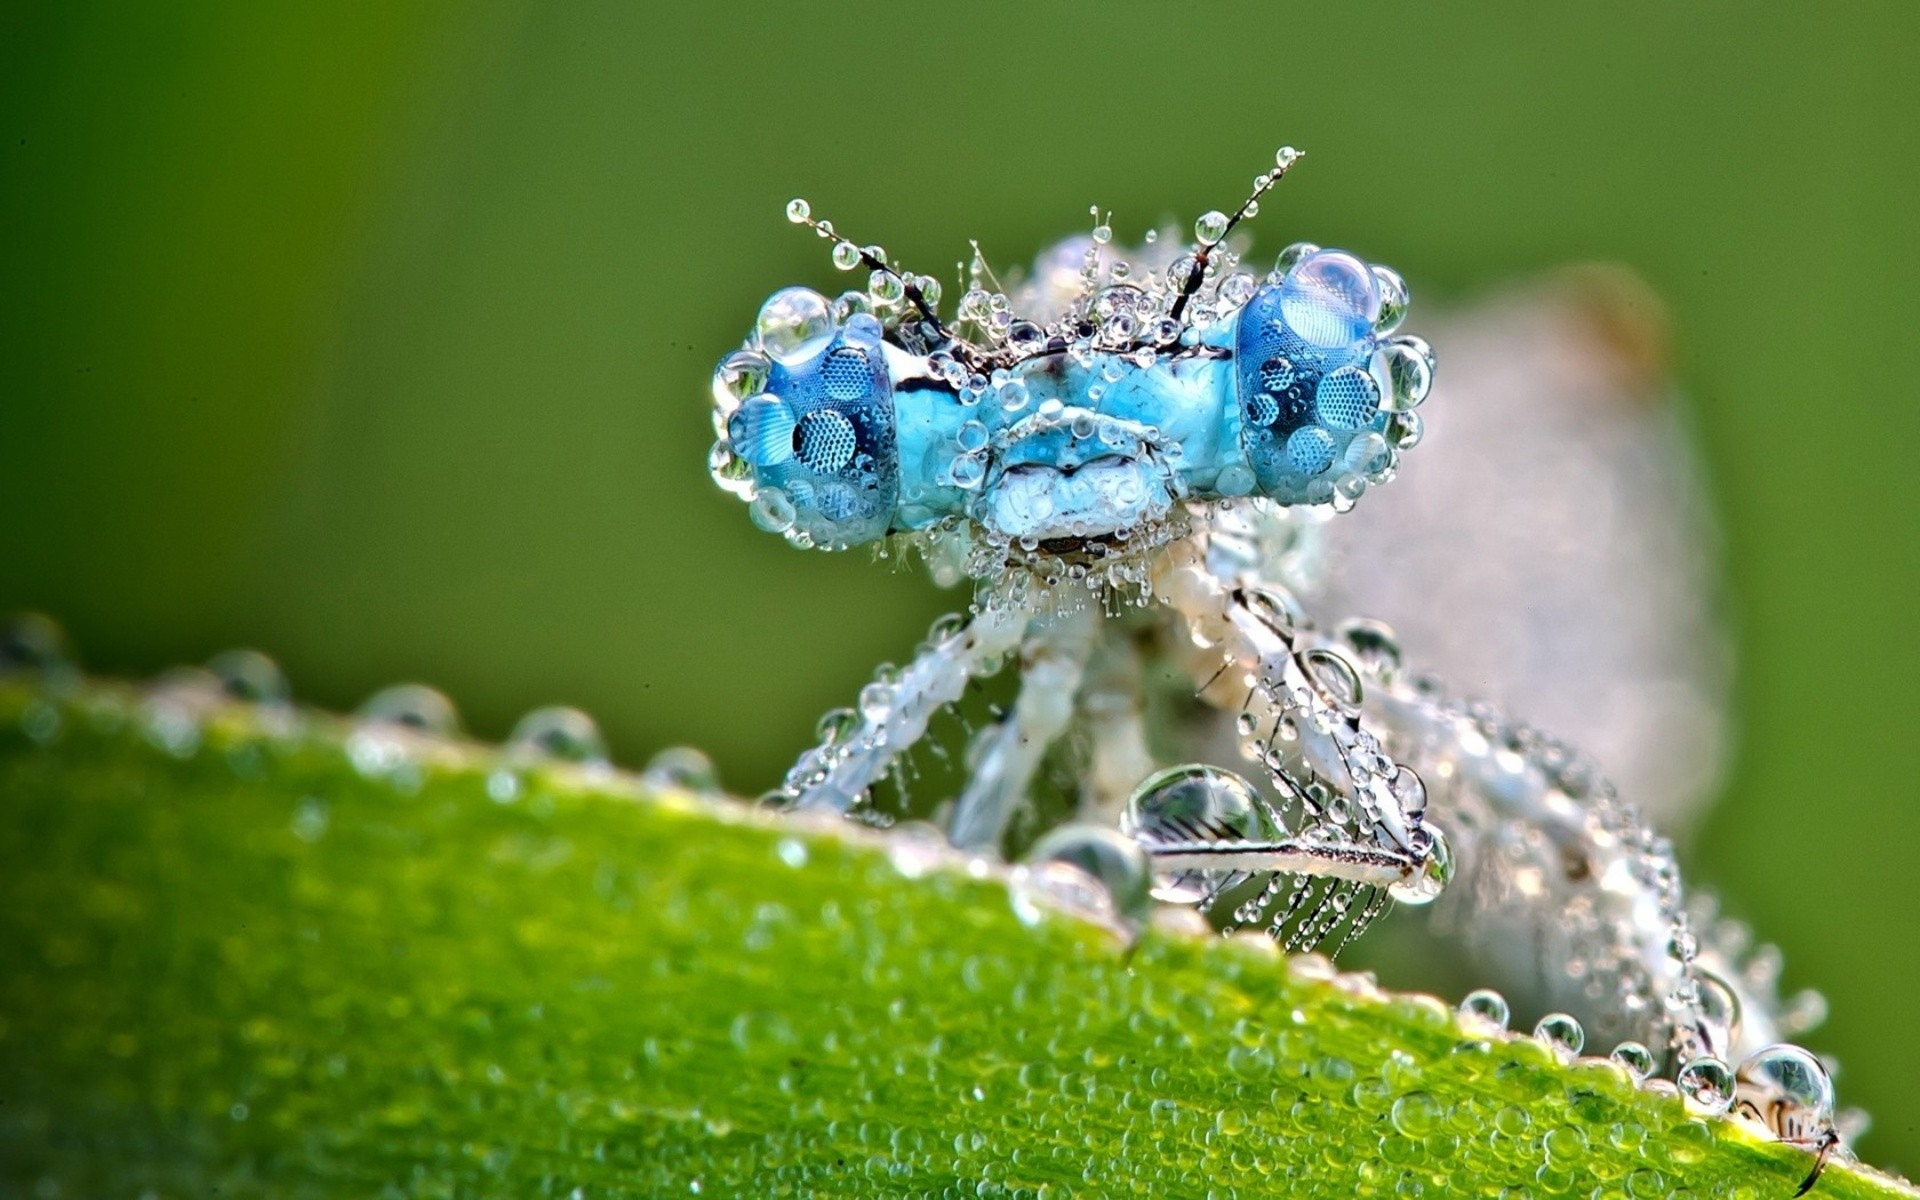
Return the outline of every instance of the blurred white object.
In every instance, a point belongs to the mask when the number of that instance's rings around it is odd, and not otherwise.
[[[1732,655],[1720,615],[1717,537],[1686,430],[1666,374],[1664,313],[1656,296],[1623,268],[1586,265],[1419,325],[1418,331],[1442,351],[1425,443],[1393,486],[1374,490],[1352,513],[1319,526],[1307,557],[1308,599],[1316,612],[1375,616],[1397,630],[1411,667],[1446,677],[1457,691],[1480,695],[1540,729],[1576,732],[1585,750],[1658,825],[1677,831],[1701,808],[1721,776],[1730,743],[1726,709]]]

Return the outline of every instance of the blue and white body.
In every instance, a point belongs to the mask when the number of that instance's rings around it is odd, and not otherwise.
[[[753,496],[759,521],[806,545],[844,547],[967,520],[990,540],[1024,548],[1099,553],[1165,523],[1181,501],[1222,501],[1257,496],[1286,505],[1331,505],[1357,499],[1368,484],[1390,479],[1409,423],[1394,419],[1423,400],[1432,371],[1430,353],[1419,339],[1386,337],[1405,307],[1398,278],[1339,251],[1303,248],[1262,284],[1240,275],[1203,320],[1170,323],[1150,292],[1125,284],[1092,292],[1086,308],[1106,308],[1101,324],[1075,313],[1022,348],[900,342],[873,312],[853,311],[837,321],[833,302],[807,289],[786,289],[768,300],[749,345],[722,365],[720,454]]]

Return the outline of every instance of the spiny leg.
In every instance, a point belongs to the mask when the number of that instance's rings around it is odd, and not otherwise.
[[[1035,623],[1020,665],[1020,691],[1011,709],[1001,723],[984,731],[972,755],[971,775],[955,807],[949,826],[949,841],[958,848],[978,851],[996,846],[1016,806],[1023,800],[1047,748],[1066,730],[1101,618],[1096,608],[1086,605]]]
[[[1235,910],[1235,923],[1267,920],[1270,933],[1292,945],[1316,945],[1349,920],[1349,938],[1381,911],[1377,889],[1415,903],[1431,900],[1445,882],[1450,863],[1444,840],[1423,823],[1424,789],[1412,771],[1389,758],[1360,716],[1361,687],[1355,668],[1330,651],[1296,645],[1296,631],[1285,601],[1222,582],[1192,546],[1171,548],[1156,571],[1156,588],[1185,618],[1184,636],[1175,634],[1205,700],[1236,714],[1236,732],[1249,756],[1262,763],[1279,803],[1260,797],[1255,820],[1235,823],[1173,818],[1153,821],[1140,838],[1159,871],[1206,870],[1220,883],[1200,901],[1208,906],[1246,877],[1269,876],[1264,890]],[[1299,880],[1283,906],[1275,912],[1281,874]],[[1216,777],[1215,789],[1230,788],[1230,773],[1194,767]]]
[[[1362,672],[1366,710],[1400,753],[1435,783],[1433,801],[1460,833],[1463,886],[1439,915],[1455,923],[1478,955],[1513,979],[1537,982],[1536,1003],[1580,1016],[1592,1032],[1664,1047],[1677,1084],[1695,1102],[1723,1109],[1731,1102],[1784,1141],[1816,1153],[1808,1187],[1841,1138],[1827,1068],[1811,1054],[1778,1038],[1797,1026],[1775,992],[1778,953],[1761,951],[1742,963],[1742,949],[1709,926],[1705,937],[1696,934],[1673,850],[1577,751],[1503,716],[1488,703],[1451,701],[1436,682],[1404,673],[1391,631],[1375,622],[1349,622],[1315,643],[1341,650]]]
[[[787,775],[781,794],[790,807],[849,811],[862,802],[871,787],[894,767],[902,754],[922,738],[933,715],[961,698],[969,681],[996,666],[1018,644],[1029,619],[1025,612],[996,608],[962,625],[951,619],[940,622],[911,662],[897,672],[885,670],[861,692],[858,708],[833,712],[822,720],[822,743],[804,753]]]

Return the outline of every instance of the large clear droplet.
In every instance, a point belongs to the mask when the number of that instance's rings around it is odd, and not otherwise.
[[[427,734],[452,737],[460,733],[460,724],[455,706],[445,694],[426,685],[411,683],[391,686],[376,693],[361,705],[357,714],[365,724],[405,728]]]
[[[1705,1042],[1705,1048],[1710,1054],[1725,1055],[1730,1051],[1741,1022],[1741,1012],[1737,994],[1727,982],[1711,972],[1696,967],[1694,972],[1698,986],[1698,1001],[1699,1023],[1696,1031]]]
[[[829,302],[824,296],[810,289],[794,287],[775,292],[762,306],[756,322],[756,334],[763,350],[782,363],[794,365],[804,361],[819,349],[818,343],[832,333],[834,327]]]
[[[705,794],[716,794],[721,790],[716,768],[711,760],[704,752],[692,747],[677,746],[663,749],[651,758],[641,772],[641,782],[650,788],[679,790]]]
[[[291,689],[285,674],[274,660],[260,651],[242,648],[226,651],[209,660],[206,667],[218,681],[222,691],[231,698],[263,705],[285,705],[291,701]]]
[[[1500,992],[1490,989],[1478,989],[1465,996],[1458,1007],[1459,1014],[1464,1020],[1495,1031],[1506,1030],[1511,1014],[1509,1004]]]
[[[1126,922],[1143,921],[1151,906],[1146,855],[1135,840],[1110,827],[1087,824],[1068,824],[1054,829],[1034,844],[1027,857],[1029,868],[1028,885],[1075,906],[1108,913]],[[1096,890],[1089,893],[1089,882]]]
[[[1392,682],[1402,666],[1402,653],[1398,638],[1393,629],[1382,621],[1356,617],[1345,622],[1337,629],[1337,634],[1350,651],[1349,657],[1364,673],[1385,682]]]
[[[1676,1079],[1677,1088],[1689,1101],[1710,1113],[1724,1112],[1732,1103],[1735,1083],[1732,1071],[1723,1060],[1713,1057],[1700,1057],[1689,1062],[1682,1067]]]
[[[1340,251],[1321,251],[1301,261],[1286,276],[1280,295],[1281,314],[1287,325],[1309,343],[1327,347],[1345,346],[1361,339],[1371,331],[1380,309],[1380,297],[1375,279],[1367,266],[1354,256]]]
[[[1389,386],[1385,406],[1394,411],[1407,411],[1419,406],[1430,394],[1434,367],[1432,352],[1423,340],[1409,336],[1396,340],[1381,351]]]
[[[1656,1065],[1655,1058],[1648,1047],[1638,1041],[1622,1041],[1610,1054],[1611,1060],[1628,1071],[1636,1083],[1643,1081],[1651,1075]]]
[[[1217,211],[1209,211],[1197,219],[1195,226],[1195,238],[1203,245],[1215,245],[1224,237],[1228,227],[1228,218],[1224,213]]]
[[[1231,771],[1205,764],[1188,764],[1161,771],[1145,779],[1130,797],[1123,819],[1123,829],[1147,840],[1184,841],[1201,831],[1203,836],[1217,836],[1240,840],[1267,838],[1280,833],[1249,781]],[[1207,893],[1209,881],[1205,873],[1189,871],[1154,877],[1153,896],[1171,903],[1194,903]]]
[[[765,389],[770,364],[765,356],[755,352],[742,350],[727,356],[716,368],[712,382],[712,389],[716,410],[722,419],[733,411],[744,400]]]
[[[1535,1026],[1534,1036],[1560,1057],[1568,1059],[1578,1055],[1583,1048],[1585,1035],[1583,1027],[1577,1019],[1563,1011],[1544,1015]]]
[[[1819,1060],[1801,1047],[1784,1043],[1767,1046],[1743,1061],[1736,1075],[1736,1095],[1741,1110],[1761,1118],[1778,1137],[1810,1141],[1831,1127],[1834,1119],[1835,1095],[1831,1077]]]
[[[508,751],[572,763],[603,765],[609,761],[607,746],[597,724],[590,715],[577,708],[565,706],[550,706],[529,711],[514,727],[507,744]]]

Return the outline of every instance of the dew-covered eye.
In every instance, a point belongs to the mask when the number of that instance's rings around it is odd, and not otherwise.
[[[1288,504],[1340,503],[1354,498],[1393,469],[1396,452],[1390,440],[1392,413],[1418,402],[1401,380],[1416,373],[1396,366],[1408,349],[1378,336],[1398,323],[1404,308],[1404,286],[1392,272],[1370,266],[1348,253],[1301,246],[1287,255],[1293,266],[1258,289],[1240,312],[1235,353],[1242,447],[1253,469],[1258,492]]]
[[[1309,256],[1298,263],[1279,285],[1278,303],[1281,314],[1292,331],[1313,346],[1332,348],[1346,347],[1370,334],[1380,311],[1380,293],[1370,269],[1355,256],[1330,249]]]
[[[715,476],[750,500],[755,522],[802,545],[840,547],[883,537],[891,525],[898,487],[893,397],[878,320],[860,314],[837,326],[824,296],[796,287],[775,294],[763,307],[748,349],[723,361],[714,381],[724,440],[716,451]]]

